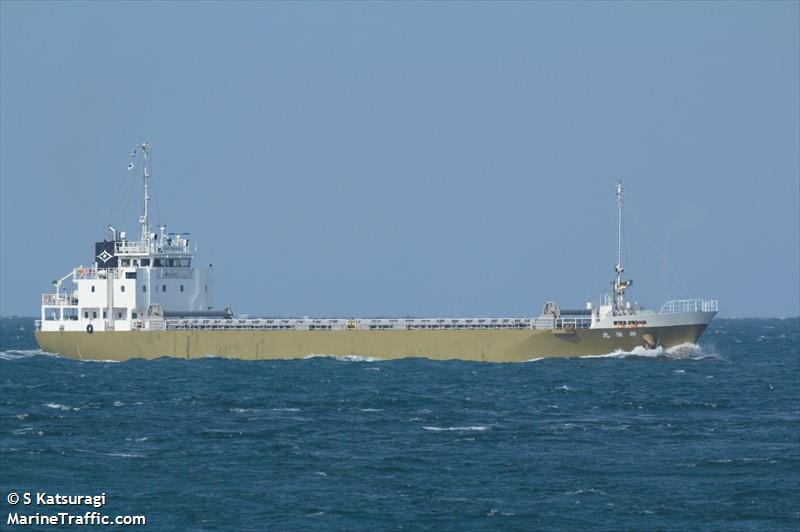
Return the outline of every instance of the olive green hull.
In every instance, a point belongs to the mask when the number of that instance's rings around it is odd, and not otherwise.
[[[686,343],[695,343],[707,325],[701,324],[636,329],[633,337],[630,329],[582,329],[568,333],[540,330],[420,330],[374,331],[368,330],[316,331],[199,330],[83,332],[35,332],[36,339],[43,350],[76,359],[93,360],[126,360],[134,358],[151,359],[166,356],[185,358],[197,358],[212,355],[248,360],[301,358],[313,355],[358,356],[388,359],[419,357],[442,360],[449,359],[501,362],[515,362],[548,357],[571,357],[612,353],[617,350],[630,351],[645,344],[644,337],[666,348]]]

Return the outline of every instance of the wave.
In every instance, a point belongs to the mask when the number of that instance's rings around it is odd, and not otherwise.
[[[14,350],[0,351],[0,360],[16,360],[34,357],[37,356],[60,357],[58,355],[44,351],[40,349],[30,349],[28,350]]]
[[[351,362],[376,362],[383,361],[384,359],[366,356],[354,355],[341,355],[319,354],[311,354],[302,358],[306,360],[317,358],[330,358],[334,359],[338,361]]]
[[[477,431],[481,432],[490,430],[490,427],[486,426],[459,426],[447,427],[425,426],[421,426],[424,430],[436,432],[453,431]]]
[[[649,358],[664,358],[680,360],[689,360],[720,359],[719,355],[715,353],[706,351],[699,345],[691,343],[685,343],[665,349],[660,346],[654,349],[650,349],[640,346],[635,347],[633,350],[627,351],[620,349],[609,353],[597,355],[584,355],[579,358],[626,358],[630,357]]]
[[[70,407],[70,406],[57,403],[46,403],[41,406],[53,409],[65,411],[78,411],[81,409],[77,407]]]

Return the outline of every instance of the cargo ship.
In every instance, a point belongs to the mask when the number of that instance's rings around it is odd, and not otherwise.
[[[388,318],[254,318],[235,315],[231,308],[214,309],[211,269],[195,265],[196,247],[188,234],[170,233],[164,225],[153,231],[150,222],[150,144],[142,143],[132,154],[129,170],[141,164],[144,194],[138,236],[134,239],[109,225],[104,240],[95,243],[93,263],[76,267],[54,283],[54,291],[42,294],[40,319],[36,321],[35,337],[42,350],[81,360],[120,360],[168,357],[192,358],[218,356],[253,360],[302,358],[320,355],[385,359],[412,357],[500,362],[516,362],[552,357],[574,357],[663,348],[695,343],[718,311],[716,299],[668,300],[657,312],[627,300],[626,293],[633,281],[625,278],[621,255],[624,191],[621,181],[616,183],[617,231],[617,259],[610,291],[597,304],[587,303],[584,309],[563,309],[554,301],[546,302],[538,315],[512,317]]]

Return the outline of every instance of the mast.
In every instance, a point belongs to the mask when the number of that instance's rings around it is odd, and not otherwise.
[[[623,199],[624,189],[621,180],[618,180],[616,184],[616,198],[618,219],[617,222],[617,260],[615,267],[615,271],[616,275],[614,284],[614,309],[615,313],[627,313],[624,300],[624,294],[626,289],[632,284],[633,280],[623,280],[622,275],[624,271],[622,263],[622,234],[623,212]]]
[[[149,220],[149,203],[150,197],[149,193],[150,185],[150,175],[149,171],[148,160],[150,145],[146,143],[142,143],[141,147],[142,151],[143,163],[144,197],[143,213],[139,220],[141,227],[140,241],[146,242],[151,239]]]

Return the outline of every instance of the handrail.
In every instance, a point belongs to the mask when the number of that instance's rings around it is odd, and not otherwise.
[[[659,313],[677,313],[700,312],[718,312],[718,301],[709,299],[688,299],[686,300],[672,300],[665,303],[660,309]]]
[[[122,279],[125,272],[124,268],[101,268],[101,269],[85,267],[73,269],[73,274],[75,279],[105,279],[110,275],[116,279]]]
[[[53,293],[42,293],[42,306],[73,306],[77,305],[77,299],[68,295],[59,294]]]
[[[192,245],[186,240],[177,243],[167,244],[156,241],[121,241],[115,242],[115,255],[122,256],[126,256],[133,255],[137,256],[155,254],[176,254],[181,255],[192,254],[196,252],[196,244]]]

